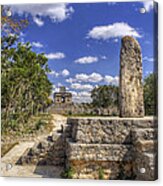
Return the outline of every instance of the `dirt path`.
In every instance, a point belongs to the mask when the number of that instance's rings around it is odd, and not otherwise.
[[[47,166],[43,166],[29,165],[22,166],[20,165],[16,165],[16,163],[18,160],[24,153],[27,149],[33,147],[36,141],[40,141],[44,138],[52,134],[55,131],[61,129],[61,125],[66,124],[67,118],[63,116],[55,114],[53,114],[53,119],[52,121],[54,126],[52,130],[49,134],[49,135],[44,135],[44,134],[39,136],[32,142],[21,142],[13,147],[1,160],[1,175],[4,176],[12,176],[31,177],[51,177],[56,178],[60,177],[60,173],[63,171],[63,167]]]

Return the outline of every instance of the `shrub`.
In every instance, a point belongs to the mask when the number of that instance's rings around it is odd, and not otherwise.
[[[69,168],[62,173],[61,176],[63,178],[72,179],[74,174],[75,174],[75,173],[74,169],[70,167],[71,168]]]
[[[40,119],[39,119],[36,124],[35,126],[36,130],[38,130],[42,127],[40,126],[44,126],[46,123]]]
[[[102,180],[104,179],[104,172],[103,168],[100,168],[99,171],[99,179]]]

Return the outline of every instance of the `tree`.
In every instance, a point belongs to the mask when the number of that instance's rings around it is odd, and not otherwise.
[[[23,44],[19,42],[16,42],[16,38],[12,36],[5,36],[2,40],[2,47],[1,58],[2,64],[1,83],[1,87],[2,105],[1,103],[2,111],[2,129],[11,126],[12,122],[16,121],[17,125],[21,123],[26,123],[30,116],[44,109],[48,106],[49,102],[49,96],[52,90],[52,86],[46,74],[49,71],[47,63],[47,59],[42,52],[42,54],[37,54],[32,51],[30,43]]]
[[[105,86],[100,86],[96,88],[95,88],[91,91],[91,95],[92,101],[93,106],[97,107],[101,107],[106,108],[109,106],[118,106],[118,92],[119,90],[117,86],[111,85],[103,85]]]
[[[156,88],[157,84],[156,75],[154,74],[150,74],[149,76],[144,79],[144,101],[145,111],[145,115],[156,115],[156,104],[157,106],[156,101],[157,97],[156,92],[157,92],[156,90],[157,86]]]
[[[2,112],[1,116],[2,122],[2,131],[6,130],[10,127],[13,131],[15,128],[19,128],[19,124],[26,124],[30,117],[35,114],[46,109],[50,105],[49,95],[51,94],[52,86],[46,74],[49,70],[46,58],[43,53],[39,54],[33,53],[30,42],[24,44],[18,41],[21,30],[28,25],[28,20],[19,18],[14,19],[14,16],[9,16],[7,12],[10,11],[10,8],[6,6],[1,6],[1,28],[2,32],[1,37],[1,99],[1,107]]]
[[[27,26],[29,22],[28,21],[27,19],[18,19],[20,18],[14,19],[13,16],[9,15],[8,16],[8,12],[10,12],[10,8],[7,6],[2,5],[1,8],[1,24],[2,36],[8,34],[6,35],[13,33],[19,34],[21,30]]]

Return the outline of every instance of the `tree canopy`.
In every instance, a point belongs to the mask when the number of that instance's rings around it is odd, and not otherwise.
[[[16,122],[17,124],[26,122],[30,116],[44,109],[48,106],[49,102],[49,96],[51,93],[52,86],[46,74],[49,70],[47,63],[47,59],[42,52],[42,54],[36,54],[32,49],[30,43],[23,44],[17,41],[16,36],[6,36],[2,38],[1,48],[2,46],[1,57],[2,68],[1,79],[1,94],[2,100],[1,104],[2,110],[2,128],[10,126],[11,127],[13,122]]]
[[[118,87],[113,85],[105,85],[97,87],[96,87],[91,91],[91,95],[92,101],[93,106],[97,107],[101,107],[105,108],[109,106],[117,106],[118,104]]]
[[[156,75],[154,74],[150,74],[149,76],[144,79],[144,98],[145,114],[148,115],[156,115],[156,101],[157,97],[156,92],[157,92],[156,90],[157,86],[156,88],[157,84]]]
[[[91,93],[92,103],[94,107],[99,107],[106,108],[110,106],[114,106],[119,107],[118,102],[119,93],[119,89],[117,86],[109,85],[104,85],[93,89]],[[144,101],[145,115],[156,115],[156,105],[157,97],[156,93],[157,93],[156,89],[157,84],[156,75],[154,74],[150,74],[149,76],[144,79],[143,87],[144,91]]]

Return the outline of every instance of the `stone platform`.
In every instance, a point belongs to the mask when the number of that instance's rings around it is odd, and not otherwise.
[[[67,168],[72,168],[75,172],[73,176],[75,178],[84,178],[99,179],[100,170],[104,171],[103,172],[104,179],[126,179],[149,180],[153,180],[157,179],[157,161],[156,163],[157,155],[157,121],[154,117],[132,118],[106,117],[91,117],[83,118],[85,117],[75,118],[68,118],[68,124],[72,126],[72,136],[65,141],[67,141],[66,152],[66,158],[67,156],[66,164]],[[146,172],[142,173],[142,170]]]

